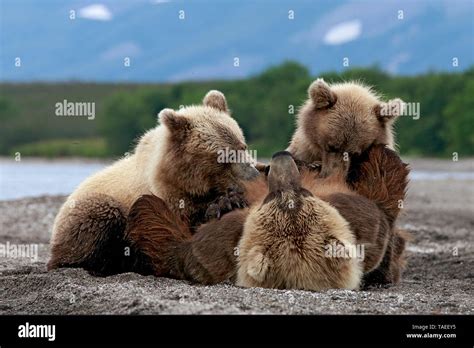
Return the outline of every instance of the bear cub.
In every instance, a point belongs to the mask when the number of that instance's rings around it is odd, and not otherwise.
[[[152,194],[163,199],[171,210],[193,228],[204,222],[209,204],[228,211],[246,204],[244,197],[229,191],[231,187],[237,192],[243,192],[242,180],[251,179],[260,174],[252,163],[221,163],[218,159],[219,152],[226,149],[234,151],[246,151],[247,146],[241,129],[230,114],[224,94],[211,90],[205,97],[202,105],[187,106],[177,111],[165,109],[159,113],[159,125],[142,136],[133,154],[116,162],[85,180],[68,198],[61,208],[55,220],[51,242],[52,248],[48,269],[63,267],[80,267],[100,276],[134,270],[140,256],[126,255],[127,245],[124,236],[126,218],[133,203],[141,195]]]
[[[383,103],[380,98],[371,88],[356,82],[348,82],[329,85],[322,79],[318,79],[310,85],[308,92],[309,97],[299,111],[297,118],[297,128],[287,149],[293,156],[297,162],[321,164],[321,177],[327,177],[335,170],[343,168],[347,173],[350,165],[350,158],[354,155],[359,155],[372,145],[383,144],[394,150],[394,140],[393,125],[396,118],[402,114],[404,109],[404,102],[398,98]]]

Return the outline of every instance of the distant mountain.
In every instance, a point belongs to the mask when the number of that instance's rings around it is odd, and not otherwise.
[[[0,81],[63,80],[116,81],[168,81],[202,79],[223,79],[244,77],[286,60],[296,60],[308,66],[314,74],[324,71],[344,69],[344,58],[348,59],[349,66],[364,66],[376,64],[390,72],[400,74],[412,74],[433,70],[451,71],[457,69],[463,70],[474,63],[474,0],[419,1],[405,0],[391,1],[365,0],[348,2],[323,0],[319,1],[295,0],[270,1],[260,0],[205,1],[127,0],[66,1],[54,0],[0,0],[0,34],[1,38],[0,63]],[[130,57],[130,67],[124,66],[126,57]],[[457,60],[459,67],[452,66]]]

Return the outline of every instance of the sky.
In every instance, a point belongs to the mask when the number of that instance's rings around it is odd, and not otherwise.
[[[244,78],[287,60],[297,61],[309,68],[313,74],[331,70],[340,71],[351,67],[377,65],[390,73],[410,75],[431,71],[453,71],[466,69],[474,64],[474,0],[357,0],[353,1],[265,0],[199,0],[189,1],[167,0],[41,0],[0,0],[0,81],[66,81],[70,80],[103,81],[166,82],[171,81]]]

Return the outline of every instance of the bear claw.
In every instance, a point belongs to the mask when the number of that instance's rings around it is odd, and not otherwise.
[[[226,193],[224,195],[220,196],[208,206],[205,215],[207,221],[215,218],[218,219],[224,214],[238,208],[238,209],[247,207],[248,205],[245,199],[244,194],[244,190],[236,185],[233,185],[228,188]]]

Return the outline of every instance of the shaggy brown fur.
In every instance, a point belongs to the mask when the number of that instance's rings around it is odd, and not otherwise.
[[[349,183],[358,194],[376,203],[379,208],[384,212],[390,231],[387,243],[385,255],[379,267],[365,276],[365,283],[369,285],[374,283],[383,284],[397,283],[406,264],[404,253],[406,243],[410,238],[409,234],[399,229],[395,228],[395,223],[405,199],[408,183],[409,168],[401,160],[395,152],[379,145],[355,159],[348,178]]]
[[[400,212],[400,204],[405,198],[408,182],[409,169],[394,151],[382,145],[375,145],[361,155],[353,158],[347,184],[344,175],[344,171],[336,171],[329,177],[321,178],[317,172],[301,168],[301,186],[336,208],[349,224],[356,237],[358,244],[365,244],[364,274],[378,269],[375,273],[365,278],[365,285],[376,283],[395,283],[399,281],[399,276],[405,264],[403,253],[407,234],[394,228],[394,223]],[[269,192],[264,180],[261,176],[258,180],[246,182],[247,198],[251,206],[262,202],[264,198]]]
[[[168,209],[163,201],[158,197],[146,195],[140,198],[133,204],[128,219],[126,237],[134,248],[144,254],[146,262],[145,273],[151,273],[160,276],[167,276],[194,281],[207,284],[211,284],[235,277],[240,249],[235,249],[242,235],[244,223],[248,215],[248,209],[237,210],[225,215],[219,220],[214,220],[204,225],[200,226],[193,236],[185,224],[179,221],[179,217]],[[349,280],[350,287],[357,287],[358,281],[344,279],[346,274],[351,278],[353,273],[346,268],[353,260],[347,260],[327,257],[326,261],[335,267],[328,267],[330,275],[318,284],[323,287],[346,287]],[[262,198],[257,196],[265,191],[258,186],[268,187],[264,179],[260,178],[249,185],[255,187],[254,196],[249,196],[249,201]],[[304,190],[299,190],[301,200],[295,197],[295,206],[299,207],[306,199],[306,195],[312,195]],[[338,238],[330,238],[326,240],[319,240],[316,234],[309,239],[316,238],[319,246],[325,243],[338,242]],[[327,206],[321,212],[337,214],[334,209]],[[291,174],[285,180],[290,186],[298,184],[292,182]],[[342,224],[347,230],[348,238],[352,238],[343,219],[339,218]],[[328,228],[337,229],[337,220],[335,225],[328,224]],[[270,179],[270,188],[273,185]]]
[[[340,179],[337,174],[329,178],[313,178],[311,173],[304,174],[303,186],[307,188],[314,194],[333,205],[349,223],[357,238],[357,242],[365,245],[364,273],[368,274],[364,278],[365,285],[370,285],[376,283],[395,283],[399,281],[399,276],[405,265],[403,253],[407,235],[394,227],[396,219],[400,212],[400,208],[405,198],[408,184],[409,169],[394,151],[382,145],[376,145],[355,158],[352,162],[347,184]],[[376,272],[371,276],[370,271]]]
[[[245,150],[246,146],[242,131],[229,113],[224,95],[217,91],[210,91],[204,99],[203,105],[186,107],[179,110],[163,109],[159,115],[160,125],[146,133],[140,140],[133,154],[117,162],[85,180],[68,198],[56,217],[51,241],[52,249],[48,269],[60,267],[83,267],[95,274],[112,274],[120,271],[123,264],[128,270],[130,259],[123,237],[125,219],[133,202],[143,194],[153,194],[163,198],[169,208],[191,226],[191,231],[208,217],[215,215],[215,211],[207,212],[209,206],[215,203],[218,208],[218,214],[245,205],[241,182],[259,174],[252,163],[221,163],[218,159],[220,150]],[[229,187],[237,187],[231,192],[227,191]],[[111,252],[115,258],[110,258]]]
[[[63,267],[82,267],[97,275],[110,275],[121,271],[125,266],[126,259],[124,259],[126,244],[123,238],[123,233],[126,222],[125,211],[121,204],[109,196],[101,194],[86,195],[82,200],[65,205],[62,209],[67,209],[68,213],[58,226],[56,241],[53,245],[52,256],[47,265],[48,269]]]
[[[301,176],[302,187],[334,206],[350,225],[356,237],[358,244],[364,244],[365,248],[364,270],[365,275],[364,280],[364,285],[397,283],[405,264],[404,255],[405,245],[408,235],[402,231],[394,228],[394,223],[400,212],[400,204],[405,198],[408,182],[409,169],[400,159],[396,153],[382,145],[373,146],[361,155],[354,158],[349,175],[348,184],[344,181],[344,172],[335,172],[330,177],[320,178],[316,172],[303,169]],[[259,181],[249,181],[246,185],[250,193],[248,199],[252,206],[269,193],[261,177]]]
[[[166,275],[169,271],[168,262],[175,252],[175,249],[183,242],[192,238],[192,234],[187,224],[176,214],[171,211],[163,200],[155,196],[149,195],[145,195],[136,200],[130,210],[127,220],[127,226],[125,234],[125,239],[129,241],[134,250],[138,250],[149,259],[147,270],[156,275]]]
[[[252,207],[245,223],[243,235],[239,243],[239,266],[236,284],[247,287],[292,288],[298,289],[317,290],[332,288],[341,288],[354,289],[358,288],[362,274],[362,265],[357,257],[338,257],[326,254],[328,246],[337,246],[355,250],[355,238],[344,218],[330,205],[312,194],[301,186],[300,175],[296,165],[288,152],[274,154],[268,176],[269,194],[264,198],[263,202]]]
[[[149,195],[141,197],[134,203],[128,216],[126,237],[135,250],[139,250],[144,255],[146,267],[141,268],[146,272],[159,276],[166,276],[181,279],[186,279],[205,284],[213,284],[235,277],[237,255],[234,250],[242,233],[243,225],[247,213],[246,209],[236,210],[225,215],[219,220],[214,220],[199,227],[194,235],[191,232],[186,224],[166,206],[165,202],[158,197]]]
[[[321,177],[329,176],[332,171],[340,169],[348,170],[349,160],[354,155],[360,154],[373,144],[383,144],[394,148],[394,139],[392,127],[395,119],[402,113],[404,105],[400,99],[395,99],[383,104],[377,95],[369,88],[358,83],[351,82],[329,85],[321,79],[316,79],[308,89],[309,98],[299,111],[297,121],[297,128],[287,150],[292,153],[295,159],[307,163],[322,163]]]
[[[375,269],[364,276],[364,285],[367,286],[380,284],[381,285],[395,284],[399,282],[403,271],[406,265],[405,250],[406,243],[412,238],[407,232],[399,229],[394,229],[388,241],[385,254],[379,266]]]
[[[285,190],[297,192],[292,196],[293,204],[292,215],[281,221],[274,216],[275,212],[288,207],[284,204],[274,204],[282,199],[283,194],[268,191],[273,184],[262,175],[255,180],[246,182],[246,198],[251,206],[258,211],[263,206],[273,202],[273,213],[263,214],[262,218],[266,221],[265,234],[272,245],[272,237],[281,226],[288,233],[288,219],[295,219],[308,197],[314,195],[331,204],[348,223],[357,243],[365,245],[365,257],[363,261],[365,285],[393,283],[398,282],[404,263],[403,253],[406,235],[392,227],[400,209],[391,200],[404,199],[407,183],[408,169],[394,152],[382,146],[374,146],[365,154],[354,161],[350,179],[351,184],[346,184],[341,173],[337,173],[327,178],[319,178],[316,172],[305,170],[300,175],[288,175],[280,180],[280,185],[284,184]],[[152,267],[152,274],[165,275],[210,284],[232,278],[235,272],[235,249],[241,234],[248,213],[247,209],[235,211],[200,227],[193,237],[183,224],[175,224],[175,218],[159,198],[142,197],[135,204],[129,217],[129,235],[136,249],[143,249]],[[333,280],[319,280],[320,287],[341,286],[337,284],[338,274],[332,274]],[[301,229],[308,225],[308,220],[305,214],[304,219],[296,223],[295,233],[301,233]],[[284,274],[279,272],[280,282],[274,282],[271,286],[284,287]],[[333,239],[314,241],[319,245],[323,245]],[[291,266],[293,272],[298,269],[298,263]],[[371,184],[381,190],[371,190]],[[155,205],[152,201],[161,201]],[[325,270],[330,272],[332,266]]]
[[[348,178],[348,182],[359,195],[363,196],[376,203],[385,213],[392,227],[400,212],[401,206],[405,199],[407,189],[409,169],[407,164],[403,163],[396,152],[387,148],[382,145],[378,145],[354,159]]]
[[[229,279],[233,281],[235,277],[238,254],[236,246],[243,232],[243,224],[248,213],[246,209],[238,209],[226,214],[219,220],[214,220],[200,226],[197,232],[190,241],[182,246],[181,253],[174,254],[173,262],[171,266],[171,276],[180,279],[185,279],[205,284],[215,284]]]
[[[234,194],[240,191],[241,181],[253,178],[259,173],[251,163],[220,163],[217,159],[220,150],[245,151],[247,147],[240,129],[228,113],[227,104],[224,96],[220,92],[208,93],[204,100],[205,104],[211,111],[193,107],[185,108],[177,112],[170,110],[162,111],[161,122],[171,130],[172,135],[164,146],[164,151],[166,155],[162,157],[160,163],[153,175],[160,184],[158,188],[152,192],[162,198],[173,211],[177,213],[194,228],[206,220],[206,212],[208,217],[228,211],[245,203],[243,196]],[[205,210],[212,204],[216,204],[220,209],[213,214]],[[214,115],[216,108],[225,116],[218,118]],[[229,201],[231,205],[223,204],[222,200]],[[234,188],[232,193],[228,192],[229,187]],[[187,108],[190,115],[186,112]]]

